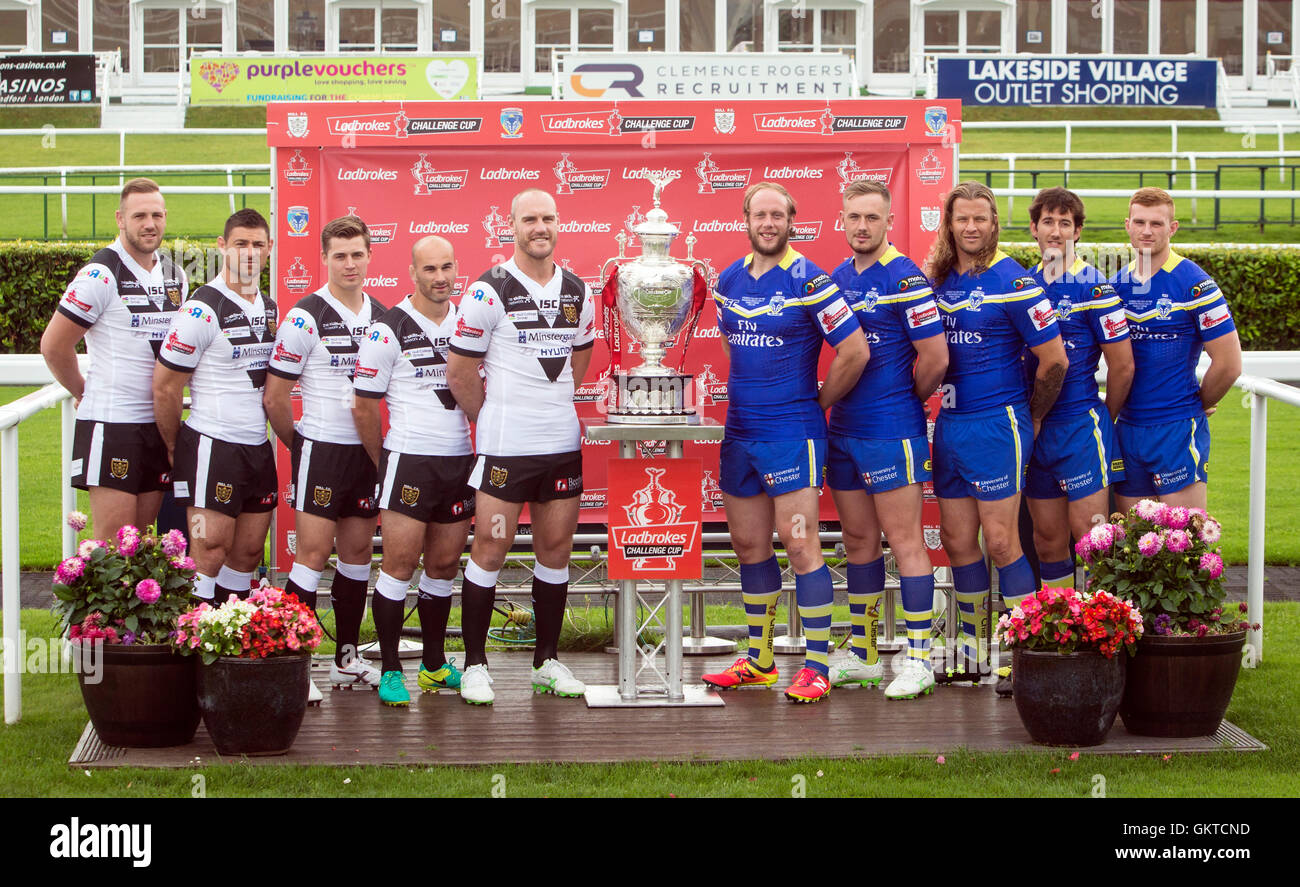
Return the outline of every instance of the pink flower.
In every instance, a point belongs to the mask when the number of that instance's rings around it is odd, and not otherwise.
[[[169,557],[183,556],[186,551],[186,541],[183,533],[178,529],[172,529],[163,537],[161,545],[163,552]]]
[[[1221,525],[1213,519],[1207,518],[1199,534],[1202,541],[1208,545],[1214,545],[1218,543],[1221,537]]]
[[[1091,540],[1089,536],[1085,536],[1077,541],[1074,549],[1076,554],[1085,561],[1089,561],[1092,550]]]
[[[171,565],[179,569],[186,570],[196,570],[196,565],[192,558],[187,555],[182,557],[173,557],[170,561]]]
[[[151,604],[157,601],[161,595],[161,588],[157,581],[150,578],[146,578],[137,584],[135,590],[136,596],[142,601],[147,604]]]
[[[67,516],[67,525],[78,532],[84,529],[88,524],[88,516],[79,511],[72,511]]]
[[[1173,553],[1180,553],[1187,550],[1191,544],[1191,538],[1185,530],[1179,529],[1175,529],[1170,532],[1166,541],[1166,546],[1169,551]]]
[[[83,558],[88,558],[95,549],[103,547],[102,540],[88,539],[82,541],[79,545],[77,555]]]
[[[1165,518],[1165,525],[1172,529],[1179,530],[1183,529],[1187,526],[1190,519],[1190,512],[1188,508],[1181,506],[1174,506],[1166,509]]]
[[[1091,529],[1088,535],[1091,540],[1094,550],[1104,550],[1110,548],[1114,542],[1114,529],[1108,524],[1099,524]]]
[[[1144,520],[1158,522],[1157,519],[1161,514],[1164,507],[1161,503],[1150,499],[1141,499],[1135,507],[1135,511],[1138,517]]]
[[[1209,572],[1211,579],[1217,579],[1221,577],[1224,571],[1224,563],[1222,558],[1219,554],[1212,552],[1206,552],[1200,557],[1199,564],[1200,569]]]
[[[1138,546],[1139,552],[1145,557],[1151,557],[1158,553],[1163,548],[1161,537],[1154,532],[1148,532],[1139,539]]]
[[[126,557],[130,557],[137,553],[140,547],[141,542],[139,532],[133,527],[128,525],[120,528],[117,535],[118,547],[119,553]]]
[[[67,559],[60,563],[56,570],[56,581],[61,584],[69,585],[81,577],[84,571],[85,561],[78,555]]]

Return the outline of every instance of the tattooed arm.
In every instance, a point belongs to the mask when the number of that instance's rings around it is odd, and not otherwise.
[[[1068,361],[1062,339],[1058,336],[1031,349],[1038,360],[1038,365],[1030,407],[1036,436],[1042,421],[1054,404],[1062,386],[1068,366]]]

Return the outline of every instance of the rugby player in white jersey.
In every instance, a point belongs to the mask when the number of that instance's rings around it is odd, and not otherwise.
[[[382,704],[398,706],[410,704],[398,650],[409,584],[423,553],[417,605],[422,633],[423,655],[416,682],[421,690],[460,689],[460,671],[444,657],[444,639],[455,575],[466,543],[476,496],[467,483],[474,461],[468,420],[447,389],[447,348],[459,314],[451,299],[458,274],[453,246],[443,238],[431,235],[414,243],[409,271],[415,291],[375,322],[357,357],[353,418],[364,447],[379,471],[383,558],[371,605],[382,654],[382,674],[379,695]],[[382,434],[380,404],[386,398],[390,422],[387,437]]]
[[[177,502],[187,507],[190,547],[197,569],[194,592],[200,599],[224,601],[230,594],[247,597],[253,572],[261,561],[276,497],[277,483],[273,448],[268,440],[263,395],[267,364],[276,332],[277,305],[259,291],[259,280],[272,246],[268,222],[258,211],[244,208],[230,217],[217,244],[224,257],[220,275],[197,289],[174,316],[154,370],[153,395],[156,423],[173,464],[173,489]],[[183,391],[188,383],[191,393],[191,412],[182,425]]]
[[[150,526],[155,520],[171,475],[166,449],[155,423],[152,387],[154,364],[172,319],[188,292],[185,274],[159,248],[166,230],[166,205],[156,183],[143,177],[125,183],[116,216],[120,237],[96,253],[69,285],[43,335],[40,350],[54,378],[72,394],[78,409],[71,470],[73,487],[88,490],[94,536],[111,539],[122,525]],[[79,368],[76,345],[85,337],[90,364],[84,379]]]
[[[462,584],[463,624],[467,667],[461,683],[462,700],[487,705],[495,698],[484,652],[497,579],[512,543],[524,503],[529,506],[535,563],[532,591],[537,633],[532,682],[534,691],[581,697],[586,686],[555,658],[568,589],[570,555],[582,488],[581,432],[572,398],[590,363],[594,341],[594,304],[589,288],[576,275],[559,267],[553,259],[560,224],[554,198],[542,189],[526,189],[513,198],[510,219],[515,240],[512,259],[485,272],[465,296],[450,347],[448,378],[453,396],[476,426],[477,459],[469,482],[477,491],[474,542]],[[478,372],[481,365],[486,372],[486,390]]]
[[[266,411],[276,436],[292,450],[290,489],[295,511],[296,553],[286,588],[314,608],[321,574],[332,551],[338,554],[331,593],[336,625],[336,653],[329,677],[334,687],[379,686],[380,671],[356,653],[364,613],[378,510],[375,503],[376,467],[361,442],[352,418],[353,379],[359,345],[370,335],[370,325],[386,311],[380,303],[362,290],[371,253],[369,232],[361,218],[345,215],[326,224],[322,230],[322,258],[327,268],[327,284],[298,302],[280,324],[269,364],[265,396]],[[295,427],[292,417],[291,393],[296,381],[301,385],[302,417]]]

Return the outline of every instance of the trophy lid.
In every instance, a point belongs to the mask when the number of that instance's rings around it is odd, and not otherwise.
[[[662,190],[677,177],[676,173],[662,176],[654,175],[647,178],[653,187],[653,207],[646,215],[646,221],[637,224],[632,230],[639,236],[662,236],[673,237],[680,233],[679,229],[668,221],[668,215],[660,206]]]

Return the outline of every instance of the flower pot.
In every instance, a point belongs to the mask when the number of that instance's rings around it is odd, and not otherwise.
[[[1124,694],[1126,655],[1121,652],[1109,660],[1094,650],[1067,654],[1045,651],[1030,651],[1017,648],[1013,650],[1014,702],[1025,728],[1036,742],[1056,746],[1094,746],[1102,743],[1113,724]]]
[[[195,659],[175,654],[170,645],[147,645],[95,644],[91,650],[74,643],[72,649],[77,661],[78,680],[89,717],[101,741],[109,745],[132,748],[148,748],[184,745],[192,741],[200,719],[196,695]]]
[[[1241,654],[1246,634],[1245,630],[1228,634],[1208,635],[1204,638],[1148,636],[1139,641],[1137,654],[1129,666],[1127,688],[1119,711],[1127,731],[1138,735],[1168,737],[1188,737],[1209,735],[1217,731],[1229,704],[1241,666]]]
[[[225,755],[276,755],[286,753],[292,745],[300,728],[306,709],[310,668],[310,653],[260,659],[221,657],[211,664],[201,664],[198,673],[198,702],[206,727],[219,753]]]

